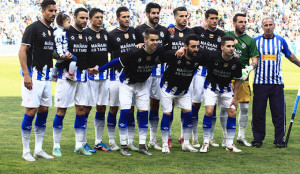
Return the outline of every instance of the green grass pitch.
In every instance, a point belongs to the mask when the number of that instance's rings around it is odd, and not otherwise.
[[[119,152],[98,152],[92,156],[85,156],[74,154],[75,138],[73,125],[74,125],[75,112],[74,107],[68,109],[64,122],[64,126],[61,143],[63,157],[52,160],[39,159],[35,162],[26,162],[22,159],[21,124],[24,113],[24,108],[20,106],[21,100],[21,88],[22,78],[18,76],[19,72],[19,63],[17,57],[0,57],[0,122],[0,173],[300,173],[300,138],[299,134],[300,128],[300,113],[298,108],[289,142],[289,147],[286,149],[276,149],[272,143],[274,138],[274,128],[272,124],[269,108],[267,110],[267,135],[262,148],[258,149],[239,146],[243,151],[243,153],[237,154],[228,152],[223,148],[210,148],[209,153],[205,154],[183,152],[177,140],[180,134],[180,111],[176,109],[172,128],[173,142],[173,147],[170,155],[163,154],[159,151],[151,150],[154,156],[145,156],[133,151],[131,157],[122,157]],[[285,83],[285,96],[287,108],[287,129],[291,115],[300,81],[300,70],[288,61],[284,61],[283,68],[283,72]],[[53,142],[52,131],[52,123],[55,113],[55,107],[49,109],[48,123],[43,148],[47,152],[51,154]],[[93,123],[95,111],[93,108],[88,121],[88,144],[94,145],[94,128]],[[249,120],[246,132],[246,136],[249,141],[252,139],[251,124],[252,112],[252,103],[249,112]],[[219,119],[217,119],[217,124],[215,132],[215,139],[219,144],[222,140],[222,133]],[[202,142],[202,128],[201,123],[203,118],[204,108],[200,108],[198,136]],[[30,147],[32,153],[34,148],[34,134],[32,130]],[[107,128],[105,127],[103,141],[108,144]],[[135,137],[135,143],[138,144],[138,135],[136,128]],[[116,130],[116,142],[119,142],[118,130]],[[160,129],[158,132],[158,140],[161,145]],[[53,82],[53,92],[55,87]]]

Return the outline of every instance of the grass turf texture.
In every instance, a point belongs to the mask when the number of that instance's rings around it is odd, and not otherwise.
[[[129,157],[122,157],[119,152],[103,152],[99,151],[92,156],[87,157],[82,155],[74,154],[75,137],[73,128],[75,115],[74,107],[68,109],[64,122],[64,126],[61,143],[63,157],[52,160],[39,159],[35,162],[27,162],[22,159],[21,124],[24,113],[24,108],[20,106],[21,100],[20,93],[21,79],[18,75],[19,66],[17,58],[13,57],[0,58],[1,62],[0,67],[0,78],[1,82],[0,89],[0,116],[1,120],[0,125],[0,173],[63,173],[93,173],[97,172],[106,173],[201,173],[199,172],[211,173],[296,173],[300,171],[300,145],[299,147],[300,137],[298,133],[300,128],[300,121],[297,117],[300,113],[298,109],[287,149],[276,149],[272,143],[274,138],[274,128],[272,124],[269,108],[267,111],[267,134],[263,146],[259,149],[243,147],[238,145],[244,152],[240,154],[227,152],[224,148],[211,148],[209,153],[205,154],[195,153],[183,152],[177,140],[180,134],[179,117],[180,112],[176,108],[172,130],[173,140],[173,147],[170,155],[163,154],[159,151],[151,150],[154,156],[146,156],[132,151],[133,156]],[[287,129],[295,100],[299,83],[299,69],[285,60],[283,68],[284,72],[284,78],[286,86],[285,97],[287,105]],[[48,124],[44,141],[43,148],[47,153],[51,154],[53,145],[52,128],[52,123],[55,113],[55,107],[49,108]],[[94,128],[93,123],[95,112],[94,107],[88,121],[88,141],[90,145],[94,145]],[[222,140],[222,133],[220,123],[218,118],[215,133],[215,139],[219,144]],[[249,141],[252,139],[251,126],[251,111],[252,107],[250,104],[249,120],[246,132],[246,136]],[[202,140],[202,127],[201,123],[203,118],[204,108],[200,108],[198,135],[201,142]],[[30,148],[32,153],[34,148],[34,133],[32,129]],[[108,144],[107,127],[105,129],[103,141]],[[135,139],[135,143],[138,144],[138,135],[136,128]],[[116,142],[119,142],[118,129],[116,131]],[[158,140],[161,145],[160,129],[158,132]]]

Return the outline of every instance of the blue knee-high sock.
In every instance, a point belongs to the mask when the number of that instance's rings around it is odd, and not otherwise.
[[[24,116],[21,127],[22,127],[22,134],[23,150],[23,154],[28,153],[26,152],[30,152],[29,141],[30,143],[30,135],[32,127],[32,122],[34,118],[35,117],[32,117],[26,114],[24,114]]]
[[[46,122],[48,114],[48,112],[44,112],[46,113],[37,113],[37,115],[35,123],[35,139],[36,137],[35,144],[35,151],[37,152],[42,150],[42,146],[43,140],[45,134],[46,126]]]
[[[133,142],[135,129],[135,124],[134,113],[130,113],[128,119],[128,144],[131,144]]]
[[[156,136],[157,130],[159,119],[158,111],[156,111],[150,110],[149,116],[150,130],[150,142],[152,142],[156,141]]]
[[[211,128],[212,124],[212,116],[210,116],[204,115],[203,122],[203,135],[204,143],[209,143],[210,133]]]
[[[234,118],[228,117],[227,124],[227,137],[226,142],[227,140],[227,145],[231,145],[233,144],[233,140],[235,135],[236,127],[236,118]]]
[[[114,143],[115,141],[114,139],[115,135],[116,119],[116,114],[111,114],[113,113],[109,112],[107,118],[107,126],[108,130],[109,142]]]
[[[76,115],[74,124],[75,134],[76,143],[75,148],[77,149],[81,147],[82,145],[83,147],[84,140],[84,136],[86,127],[85,122],[86,116],[84,115]]]
[[[98,144],[102,142],[103,133],[104,129],[105,121],[105,112],[96,112],[95,117],[94,123],[95,127],[95,138],[96,136],[95,144]]]
[[[138,124],[139,130],[139,144],[146,144],[146,140],[148,128],[148,111],[144,111],[142,112],[138,112],[139,118],[139,126]]]
[[[191,136],[193,125],[192,112],[186,112],[188,113],[183,113],[183,132],[184,144],[189,144],[189,140]]]
[[[60,148],[60,146],[61,134],[63,126],[63,122],[64,116],[60,116],[56,114],[54,119],[53,122],[53,136],[54,144],[54,148]]]
[[[163,146],[167,146],[168,145],[168,141],[170,128],[170,121],[171,115],[169,115],[163,114],[163,116],[161,122],[161,130],[162,140]]]
[[[199,118],[198,114],[200,109],[200,107],[195,107],[197,106],[192,105],[192,115],[193,129],[192,134],[193,132],[193,139],[198,140],[197,130],[198,126],[198,122]]]
[[[128,118],[130,113],[130,109],[122,109],[120,114],[119,123],[119,132],[121,145],[127,145],[127,138],[128,122]]]

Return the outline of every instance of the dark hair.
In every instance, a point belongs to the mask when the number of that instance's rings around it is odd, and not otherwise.
[[[159,32],[156,30],[152,28],[149,28],[145,30],[144,34],[144,38],[148,39],[148,38],[150,34],[159,35]]]
[[[233,18],[233,22],[237,22],[237,19],[240,15],[242,17],[246,17],[246,14],[238,13],[236,14],[235,14]]]
[[[43,0],[41,4],[40,3],[42,10],[46,10],[47,6],[52,5],[56,5],[56,2],[53,0]]]
[[[104,11],[98,8],[92,8],[89,13],[89,17],[91,18],[97,13],[102,13],[103,15]]]
[[[69,19],[71,18],[67,15],[61,12],[59,12],[56,18],[56,23],[60,26],[62,26],[64,21],[67,21],[65,20]]]
[[[199,41],[199,36],[195,34],[191,34],[187,36],[187,39],[186,37],[184,44],[185,42],[185,45],[189,46],[191,40],[198,41]]]
[[[221,42],[221,46],[224,46],[227,40],[228,41],[233,41],[234,43],[234,38],[232,36],[226,35],[222,37]]]
[[[146,13],[150,13],[152,8],[158,8],[160,13],[161,7],[160,5],[156,3],[151,2],[146,5],[146,10],[145,8]]]
[[[77,17],[78,13],[82,11],[88,13],[88,10],[85,8],[79,7],[81,8],[77,8],[74,13],[74,16]]]
[[[209,14],[213,14],[218,15],[218,12],[214,9],[210,9],[206,11],[205,14],[205,18],[208,19],[209,18]]]
[[[178,11],[187,11],[187,8],[182,6],[183,7],[178,7],[173,10],[174,17],[175,16],[176,16]]]
[[[119,19],[121,12],[126,12],[130,10],[126,7],[124,6],[121,7],[119,7],[116,12],[117,19],[118,17]]]

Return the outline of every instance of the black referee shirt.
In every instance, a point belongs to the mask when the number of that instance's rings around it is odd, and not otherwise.
[[[29,45],[30,47],[26,54],[27,56],[27,66],[30,67],[36,67],[37,71],[42,71],[43,67],[48,64],[48,68],[52,68],[53,67],[52,56],[54,48],[54,42],[53,29],[50,25],[49,27],[45,24],[42,21],[38,20],[27,27],[24,33],[22,40],[22,44]]]

